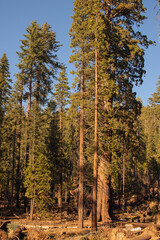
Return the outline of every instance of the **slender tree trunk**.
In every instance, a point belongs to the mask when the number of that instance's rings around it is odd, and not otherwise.
[[[118,204],[120,210],[121,208],[121,176],[119,173],[118,180]]]
[[[136,187],[137,201],[137,207],[139,203],[139,189],[140,191],[139,187],[140,189],[139,182],[139,175],[138,162],[136,157],[136,180],[137,186]],[[139,139],[139,121],[137,116],[137,130],[136,128],[137,133],[136,136],[137,134],[137,139]]]
[[[30,77],[30,86],[28,100],[27,115],[27,120],[25,128],[26,127],[25,133],[26,131],[26,158],[25,167],[27,167],[29,162],[30,154],[30,141],[29,126],[29,115],[31,108],[31,96],[32,82]],[[24,196],[24,208],[27,213],[29,207],[29,203],[28,199],[25,195],[26,190],[27,189],[23,188],[25,198]]]
[[[134,177],[135,179],[134,192],[136,196],[136,203],[138,206],[138,196],[139,192],[138,194],[139,190],[138,187],[139,189],[138,178],[138,172],[137,161],[135,156],[133,156],[133,161],[135,165],[134,168]]]
[[[66,185],[65,192],[65,203],[67,203],[68,197],[68,190]]]
[[[62,168],[60,168],[59,178],[58,193],[58,207],[61,213],[62,207]]]
[[[147,197],[149,201],[151,200],[150,197],[150,190],[151,182],[149,170],[149,164],[148,162],[147,173]]]
[[[5,208],[11,207],[10,206],[10,194],[9,190],[10,180],[10,172],[8,172],[7,175],[6,189],[6,193],[5,204]]]
[[[28,165],[29,159],[29,150],[30,152],[29,143],[30,141],[28,127],[29,127],[28,114],[27,112],[27,121],[25,127],[25,142],[26,140],[25,150],[26,154],[25,152],[25,167],[29,166]],[[23,184],[23,188],[24,202],[24,208],[25,212],[27,212],[29,207],[29,204],[28,197],[25,196],[26,189],[25,188]]]
[[[137,159],[136,162],[136,188],[137,202],[137,207],[139,203],[139,175],[138,168]]]
[[[16,207],[19,208],[20,206],[19,200],[20,190],[20,168],[21,152],[21,140],[22,136],[21,132],[22,126],[22,109],[23,93],[23,77],[21,77],[21,86],[20,103],[20,112],[19,127],[18,146],[17,162],[16,171]],[[22,69],[22,73],[23,75],[23,71]]]
[[[125,211],[126,204],[126,200],[125,189],[125,153],[123,153],[123,211]]]
[[[58,195],[58,207],[60,211],[61,213],[62,211],[62,180],[63,182],[62,175],[62,157],[63,159],[62,152],[62,105],[61,103],[60,114],[60,165],[59,180]]]
[[[34,210],[35,199],[33,199],[35,198],[31,199],[30,204],[30,219],[32,222],[33,218]]]
[[[27,121],[26,137],[27,142],[26,143],[26,166],[27,168],[30,156],[30,139],[28,129],[29,125],[29,121]],[[29,119],[29,115],[31,108],[32,104],[31,100],[32,102],[32,72],[30,75],[29,90],[28,100],[27,113],[27,120]],[[25,197],[24,205],[25,205],[24,207],[27,211],[28,205],[28,199],[29,198]],[[25,192],[25,189],[24,190]]]
[[[157,198],[158,202],[158,207],[159,207],[160,195],[159,196],[160,190],[160,169],[159,171],[160,167],[158,162],[158,171],[157,169],[158,173],[158,180],[157,178],[158,182],[158,200]],[[158,209],[159,209],[160,208],[158,208]]]
[[[30,142],[29,129],[28,131],[29,125],[29,121],[27,121],[26,132],[26,166],[27,168],[30,156]],[[28,100],[27,113],[27,120],[29,120],[29,114],[31,109],[32,103],[32,70],[30,75],[29,90]],[[28,206],[28,199],[26,196],[24,202],[24,207],[27,212]],[[24,191],[25,193],[25,188]]]
[[[36,123],[35,115],[34,113],[33,128],[33,138],[32,147],[31,151],[30,158],[32,169],[33,174],[32,176],[33,180],[32,178],[33,187],[31,195],[32,193],[32,197],[30,203],[30,219],[32,222],[33,218],[34,208],[35,202],[36,188],[35,190],[36,185],[35,178],[35,158],[34,154],[35,146],[35,139]]]
[[[20,188],[20,144],[19,142],[18,149],[17,163],[16,166],[17,164],[16,169],[16,187],[15,185],[16,194],[15,192],[16,198],[16,207],[19,208],[20,206],[19,202]]]
[[[97,231],[97,185],[98,161],[98,125],[98,58],[97,47],[95,47],[95,122],[94,139],[94,158],[93,175],[93,198],[92,215],[92,229],[93,231]]]
[[[83,205],[83,173],[84,161],[83,150],[84,146],[83,139],[84,117],[83,103],[84,93],[84,79],[83,66],[83,62],[82,60],[81,71],[81,94],[80,111],[80,142],[79,159],[79,194],[78,217],[78,224],[79,228],[83,228],[83,210],[84,212]]]
[[[16,149],[16,145],[15,147],[16,143],[16,125],[15,123],[15,128],[13,132],[13,148],[12,163],[12,175],[11,190],[11,210],[13,210],[13,201],[14,195],[13,197],[14,193],[14,187],[15,173],[14,175],[15,167],[15,159],[16,151],[15,153]]]

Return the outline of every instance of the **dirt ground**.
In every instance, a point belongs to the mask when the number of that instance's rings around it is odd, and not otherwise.
[[[91,225],[91,221],[90,217],[86,217],[84,221],[84,228],[80,229],[76,226],[78,225],[77,214],[76,212],[69,212],[64,210],[61,215],[56,209],[51,213],[47,213],[43,215],[39,215],[35,214],[33,221],[30,221],[29,216],[26,214],[16,212],[16,213],[11,215],[9,212],[6,212],[2,209],[0,209],[1,218],[0,220],[1,224],[0,229],[0,239],[5,240],[47,240],[52,239],[81,240],[136,240],[148,240],[146,239],[156,240],[160,239],[160,217],[158,213],[153,213],[153,211],[146,211],[142,208],[141,210],[129,211],[125,213],[116,213],[117,220],[115,221],[108,220],[106,223],[98,222],[98,232],[92,232]]]
[[[24,230],[22,230],[22,235],[15,238],[14,232],[9,231],[6,239],[12,239],[12,240],[17,239],[40,240],[54,239],[79,240],[125,240],[129,239],[134,240],[148,240],[146,239],[156,240],[160,239],[160,225],[157,229],[156,224],[150,223],[143,228],[139,227],[136,225],[134,226],[133,223],[116,221],[117,222],[109,222],[104,224],[100,223],[98,225],[98,231],[93,233],[90,227],[90,220],[84,220],[84,229],[79,229],[77,226],[77,220],[72,220],[74,221],[67,222],[63,219],[61,222],[57,220],[53,221],[35,220],[31,222],[26,219],[12,219],[10,225],[19,227]],[[134,223],[135,225],[139,223]],[[2,238],[1,238],[1,239],[6,240]]]

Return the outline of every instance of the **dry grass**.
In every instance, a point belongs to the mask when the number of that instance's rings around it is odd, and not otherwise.
[[[144,232],[145,235],[148,231],[152,236],[152,240],[156,239],[160,236],[159,232],[155,229],[146,228],[140,233],[131,233],[124,231],[125,225],[125,221],[108,222],[102,225],[102,223],[98,223],[98,231],[95,233],[91,231],[91,218],[85,219],[84,224],[85,228],[81,230],[77,226],[78,221],[77,217],[77,213],[71,211],[72,209],[68,211],[64,209],[64,211],[61,215],[56,208],[54,212],[46,213],[43,215],[37,215],[39,214],[34,215],[34,220],[31,222],[27,216],[28,215],[18,215],[20,216],[15,215],[9,219],[13,225],[19,224],[19,226],[25,227],[25,231],[22,232],[28,236],[23,239],[28,240],[50,240],[55,239],[59,240],[63,239],[68,240],[128,240],[134,238],[140,234]],[[141,209],[132,210],[131,212],[121,213],[117,212],[116,215],[118,219],[125,219],[129,222],[138,218],[142,223],[144,218],[146,223],[147,222],[153,221],[153,216],[147,215],[147,210],[146,206],[145,209],[141,208]],[[7,237],[3,231],[0,234],[0,240],[7,240]],[[156,215],[157,222],[160,222],[160,216]]]
[[[7,235],[5,231],[1,230],[0,231],[0,239],[5,240],[7,240]]]
[[[55,239],[54,236],[55,235],[52,235],[49,233],[43,231],[39,229],[30,229],[27,234],[27,240],[44,240]]]

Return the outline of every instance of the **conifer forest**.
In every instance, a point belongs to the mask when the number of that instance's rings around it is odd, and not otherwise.
[[[145,50],[155,43],[146,36],[142,34],[139,28],[145,20],[145,8],[141,0],[73,0],[73,14],[69,34],[72,53],[69,60],[73,67],[72,73],[74,78],[71,84],[67,72],[66,63],[59,62],[58,55],[61,44],[56,37],[56,33],[49,23],[45,22],[41,25],[34,19],[24,31],[17,54],[19,59],[15,80],[11,79],[9,60],[5,52],[0,58],[0,222],[0,239],[66,239],[72,239],[72,235],[66,232],[58,235],[41,232],[41,238],[33,233],[26,238],[18,235],[23,232],[21,227],[17,228],[19,232],[10,237],[2,228],[7,222],[16,219],[24,219],[32,224],[38,222],[53,221],[51,228],[58,222],[62,232],[62,224],[72,222],[79,233],[88,233],[73,239],[89,240],[104,239],[114,240],[139,239],[159,239],[160,235],[160,208],[159,204],[160,200],[160,78],[157,82],[156,91],[148,99],[148,106],[143,106],[142,100],[138,98],[133,88],[142,84],[145,72],[144,62]],[[125,235],[127,231],[122,232],[125,222],[133,223],[142,229],[134,235]],[[101,226],[107,229],[105,235],[97,235]],[[114,230],[118,229],[114,236],[109,236]],[[158,238],[152,238],[153,231]],[[116,237],[121,230],[121,237]],[[151,226],[152,230],[145,230]],[[152,229],[156,227],[156,233]]]

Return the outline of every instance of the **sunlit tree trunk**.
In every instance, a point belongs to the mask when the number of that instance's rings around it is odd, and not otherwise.
[[[125,187],[125,153],[123,153],[123,211],[125,211],[126,204],[126,200]]]
[[[83,66],[83,62],[82,60],[81,69],[81,94],[80,111],[80,142],[79,159],[79,197],[78,214],[78,224],[79,228],[83,228],[83,210],[84,212],[83,205],[83,177],[84,159],[84,154],[83,156],[84,143],[83,139],[84,117],[83,103],[84,95],[84,79]]]
[[[62,105],[61,103],[60,112],[60,127],[59,125],[60,129],[60,166],[59,179],[58,194],[58,207],[61,213],[62,209],[62,180],[63,182],[62,177]]]
[[[14,174],[15,169],[15,165],[16,149],[16,125],[15,123],[15,128],[13,132],[13,145],[12,160],[12,175],[11,190],[11,211],[13,210],[14,198],[14,187],[15,173]]]
[[[35,198],[31,199],[30,204],[30,220],[32,221],[33,220],[34,208],[35,203],[35,199],[33,199]]]
[[[98,138],[97,140],[98,133],[98,51],[96,46],[95,49],[95,119],[94,142],[94,158],[93,175],[93,199],[92,216],[92,230],[95,231],[97,230],[97,181],[98,165],[97,160],[98,162]]]

